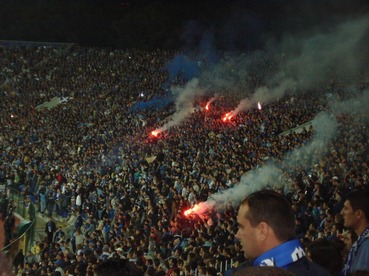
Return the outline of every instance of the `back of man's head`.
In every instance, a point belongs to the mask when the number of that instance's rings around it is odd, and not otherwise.
[[[133,276],[140,276],[144,275],[142,271],[133,263],[128,260],[124,259],[111,259],[104,262],[102,263],[95,268],[94,273],[95,276],[116,276],[120,275]]]
[[[285,269],[277,267],[271,266],[258,266],[256,267],[253,266],[249,267],[245,267],[236,271],[231,275],[234,276],[242,276],[246,275],[259,276],[291,276],[296,275],[291,272]]]
[[[270,190],[260,190],[262,191],[255,192],[246,197],[241,203],[241,205],[246,204],[248,205],[249,209],[247,216],[252,226],[255,226],[261,222],[265,222],[274,230],[275,235],[281,242],[293,239],[295,236],[295,222],[293,210],[290,202],[282,195],[274,191]]]

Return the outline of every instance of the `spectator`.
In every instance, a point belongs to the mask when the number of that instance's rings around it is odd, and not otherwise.
[[[308,245],[306,252],[310,260],[318,264],[328,270],[332,276],[336,275],[336,276],[340,275],[343,267],[343,258],[344,244],[341,240],[332,241],[322,238],[324,239],[319,239],[315,241]]]
[[[23,251],[24,250],[20,249],[19,250],[15,256],[13,260],[13,264],[14,270],[17,274],[19,266],[23,266],[24,264],[25,257],[23,253]],[[5,258],[3,255],[2,258]]]
[[[65,233],[62,226],[59,226],[58,230],[55,231],[57,232],[55,232],[53,241],[55,242],[59,242],[65,238]]]
[[[53,221],[51,216],[50,216],[48,221],[45,225],[45,232],[47,235],[47,240],[48,244],[51,244],[53,241],[54,234],[56,230],[56,225],[54,221]]]
[[[257,267],[245,267],[232,274],[234,276],[252,275],[253,276],[291,276],[296,275],[291,272],[285,269],[277,267],[264,266],[261,266]]]
[[[330,110],[326,100],[332,91],[343,100],[359,93],[348,91],[337,79],[317,85],[310,91],[299,90],[301,97],[286,96],[276,102],[263,105],[262,111],[251,109],[239,113],[229,122],[223,122],[220,118],[239,103],[240,97],[227,90],[211,104],[208,112],[202,108],[208,100],[207,96],[193,100],[195,112],[179,125],[172,127],[155,138],[146,138],[152,129],[162,126],[175,110],[175,106],[171,101],[164,106],[171,84],[184,84],[184,80],[179,77],[168,82],[168,73],[163,67],[177,53],[160,50],[149,52],[133,49],[123,50],[74,47],[1,48],[6,79],[0,91],[0,161],[8,186],[19,185],[25,201],[38,197],[41,211],[57,216],[69,216],[67,229],[63,229],[69,239],[49,245],[41,243],[39,247],[40,271],[51,273],[55,268],[55,261],[62,257],[55,252],[62,251],[64,255],[63,271],[71,273],[85,271],[84,264],[91,270],[102,254],[108,258],[114,258],[114,248],[124,258],[130,258],[140,266],[164,274],[170,266],[168,258],[177,257],[179,272],[194,273],[201,271],[209,274],[214,266],[219,273],[244,260],[240,244],[235,245],[236,223],[236,211],[231,204],[223,210],[216,208],[205,214],[186,217],[182,214],[188,208],[236,185],[242,176],[272,160],[283,170],[279,184],[270,186],[292,200],[297,225],[298,237],[307,245],[319,237],[335,240],[342,234],[333,225],[342,225],[342,198],[355,187],[368,187],[369,174],[366,117],[343,115],[334,116],[339,124],[339,135],[325,147],[327,151],[322,160],[319,150],[312,160],[307,157],[302,161],[286,164],[280,161],[284,155],[312,141],[315,129],[307,126],[299,131],[285,131],[309,121],[321,110]],[[244,78],[246,91],[253,91],[261,85],[268,85],[284,59],[263,56],[251,59],[250,69]],[[41,110],[36,106],[55,97],[61,101],[55,107]],[[223,55],[230,73],[238,71],[239,66]],[[143,261],[154,254],[154,266]],[[153,226],[155,243],[149,238]],[[75,259],[84,261],[75,268]],[[367,87],[369,83],[361,82],[360,87]],[[159,96],[165,96],[158,101],[152,101]],[[37,191],[45,195],[42,199]]]
[[[137,276],[144,275],[143,272],[138,269],[135,265],[135,264],[127,260],[123,259],[118,259],[120,260],[109,260],[98,265],[96,267],[94,270],[94,275],[97,276],[103,276],[107,275],[112,276],[124,275],[131,276]]]
[[[369,254],[369,190],[357,190],[348,194],[344,203],[344,206],[341,212],[344,220],[344,227],[348,228],[354,231],[358,238],[352,245],[347,257],[343,271],[343,275],[349,275],[359,270],[369,270],[369,264],[368,260]]]
[[[284,268],[292,272],[296,275],[329,275],[328,271],[326,271],[318,265],[308,260],[301,244],[295,237],[294,229],[295,225],[293,211],[290,204],[286,198],[276,192],[269,190],[264,190],[250,194],[242,201],[238,213],[237,220],[239,227],[236,237],[240,240],[246,259],[253,260],[253,266],[274,266]]]
[[[25,256],[24,258],[24,262],[29,264],[33,264],[36,260],[35,261],[35,256],[30,249]]]

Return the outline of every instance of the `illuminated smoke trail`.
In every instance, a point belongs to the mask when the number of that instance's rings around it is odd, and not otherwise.
[[[233,110],[228,113],[227,113],[223,119],[223,121],[229,120],[233,117],[235,116],[240,112],[244,110],[246,110],[250,108],[252,104],[250,100],[248,99],[242,99],[238,105],[236,109]]]
[[[221,193],[214,194],[205,202],[195,205],[196,213],[200,214],[214,208],[222,208],[227,204],[231,204],[235,207],[239,205],[240,201],[247,195],[254,191],[256,191],[270,185],[272,187],[276,184],[282,185],[282,180],[283,172],[277,163],[270,162],[270,163],[258,169],[248,172],[242,176],[240,182],[233,187],[226,190]],[[313,127],[316,132],[314,139],[311,142],[304,146],[295,150],[286,156],[282,162],[285,167],[291,167],[304,161],[304,164],[312,164],[325,154],[328,149],[327,144],[336,134],[337,127],[337,123],[333,116],[329,115],[326,113],[321,113],[316,116],[312,123]]]
[[[357,96],[342,102],[332,101],[330,104],[331,113],[322,112],[317,115],[311,123],[316,134],[311,142],[293,151],[285,156],[281,163],[284,168],[292,168],[297,164],[303,164],[309,167],[319,162],[329,149],[328,144],[333,138],[337,136],[338,130],[337,131],[338,124],[334,115],[345,114],[356,116],[360,119],[367,116],[367,107],[369,104],[369,91],[365,90],[359,93],[355,92]],[[221,193],[217,193],[211,196],[207,201],[197,204],[194,212],[199,213],[204,213],[211,209],[218,208],[220,209],[227,204],[232,204],[235,208],[244,197],[253,192],[268,186],[273,187],[275,183],[281,187],[288,184],[283,182],[283,172],[279,164],[271,162],[258,169],[248,172],[242,176],[240,182],[232,188],[226,190]]]
[[[176,112],[170,117],[168,122],[161,127],[153,131],[156,135],[167,130],[172,127],[178,125],[187,118],[190,114],[194,112],[193,101],[195,97],[203,95],[205,93],[205,89],[199,87],[198,83],[198,79],[195,78],[190,81],[182,88],[172,88],[173,93],[177,95],[176,103]]]
[[[254,103],[258,102],[262,102],[265,104],[269,104],[267,103],[273,102],[282,98],[288,90],[295,90],[297,86],[297,82],[294,80],[290,78],[281,81],[279,85],[277,87],[270,89],[269,88],[265,86],[257,88],[255,92],[252,96],[251,102],[254,104]]]
[[[283,53],[284,57],[280,63],[280,67],[274,77],[267,85],[253,88],[253,93],[246,89],[247,83],[246,72],[257,64],[257,57],[262,54],[258,51],[252,54],[228,59],[213,68],[212,72],[205,72],[200,76],[201,83],[205,83],[207,87],[240,95],[246,92],[246,96],[236,108],[228,113],[222,120],[226,121],[241,112],[257,106],[258,103],[267,104],[281,99],[286,93],[295,94],[333,79],[338,79],[348,85],[357,73],[365,67],[365,61],[362,57],[364,38],[369,28],[369,18],[365,17],[349,21],[336,26],[329,31],[320,31],[308,36],[285,36],[280,42],[267,44],[266,53]],[[193,112],[192,100],[197,96],[203,95],[205,89],[199,89],[199,79],[193,79],[183,88],[177,90],[177,96],[176,111],[170,119],[170,121],[160,128],[155,130],[158,133],[165,131],[169,128],[179,124]]]
[[[223,120],[224,122],[230,120],[240,112],[244,110],[248,110],[249,109],[254,105],[260,110],[262,109],[262,106],[260,101],[252,101],[246,98],[244,99],[242,99],[238,105],[237,108],[229,112],[224,115]]]
[[[294,94],[327,82],[332,79],[338,79],[348,85],[354,80],[358,72],[363,68],[365,60],[361,58],[360,46],[369,26],[369,18],[362,18],[342,24],[336,28],[334,32],[320,32],[308,37],[287,37],[278,45],[273,45],[274,51],[286,54],[278,73],[268,86],[259,87],[241,101],[235,110],[229,112],[229,116],[234,116],[240,112],[246,110],[260,102],[264,104],[278,100],[288,93]],[[203,213],[214,208],[220,208],[228,203],[237,206],[244,197],[250,193],[275,184],[286,185],[283,181],[283,171],[279,163],[271,162],[261,167],[246,173],[234,187],[213,195],[207,201],[199,203],[193,208],[195,213]],[[286,155],[282,162],[284,168],[292,168],[297,164],[303,164],[309,166],[320,160],[328,150],[327,144],[336,136],[337,123],[333,115],[321,112],[312,122],[315,133],[314,139],[307,144]],[[217,67],[215,72],[208,77],[214,88],[234,89],[237,84],[242,82],[243,76],[237,73],[244,73],[249,63],[245,62],[245,67],[238,70],[229,70],[235,66],[229,62],[231,66]],[[368,101],[368,91],[364,91],[360,100],[356,99],[332,106],[333,114],[344,113],[352,113],[352,107],[357,112],[367,111]],[[168,124],[162,127],[164,131],[173,124]],[[243,91],[241,85],[237,91]],[[183,109],[177,109],[177,114]],[[244,58],[247,62],[250,57]],[[227,75],[230,78],[222,78]],[[193,99],[195,95],[190,93]],[[179,122],[173,119],[172,122]]]
[[[210,105],[220,96],[218,94],[214,94],[216,95],[210,99],[207,103],[205,107],[206,110],[209,110]]]

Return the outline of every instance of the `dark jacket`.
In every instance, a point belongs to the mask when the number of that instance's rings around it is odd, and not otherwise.
[[[330,274],[327,270],[319,265],[308,260],[307,257],[303,257],[297,261],[290,264],[287,270],[295,274],[295,275],[304,276],[310,275],[319,276],[325,276],[325,275],[329,276]]]
[[[299,276],[330,276],[331,274],[324,268],[317,264],[310,261],[305,256],[295,262],[292,263],[285,269],[293,273],[294,275]],[[244,263],[240,264],[237,268],[232,271],[230,270],[226,271],[224,275],[229,276],[233,274],[236,271],[240,270],[250,265],[249,261]]]

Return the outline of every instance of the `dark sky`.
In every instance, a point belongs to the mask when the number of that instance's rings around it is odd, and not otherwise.
[[[121,1],[109,0],[0,0],[0,39],[7,40],[28,40],[62,42],[74,42],[99,46],[135,47],[162,48],[199,47],[205,44],[211,44],[217,48],[230,48],[253,49],[262,46],[272,35],[276,38],[289,33],[304,33],[321,29],[327,29],[331,26],[347,19],[369,14],[369,0],[361,0],[237,0],[186,0],[125,0]]]

